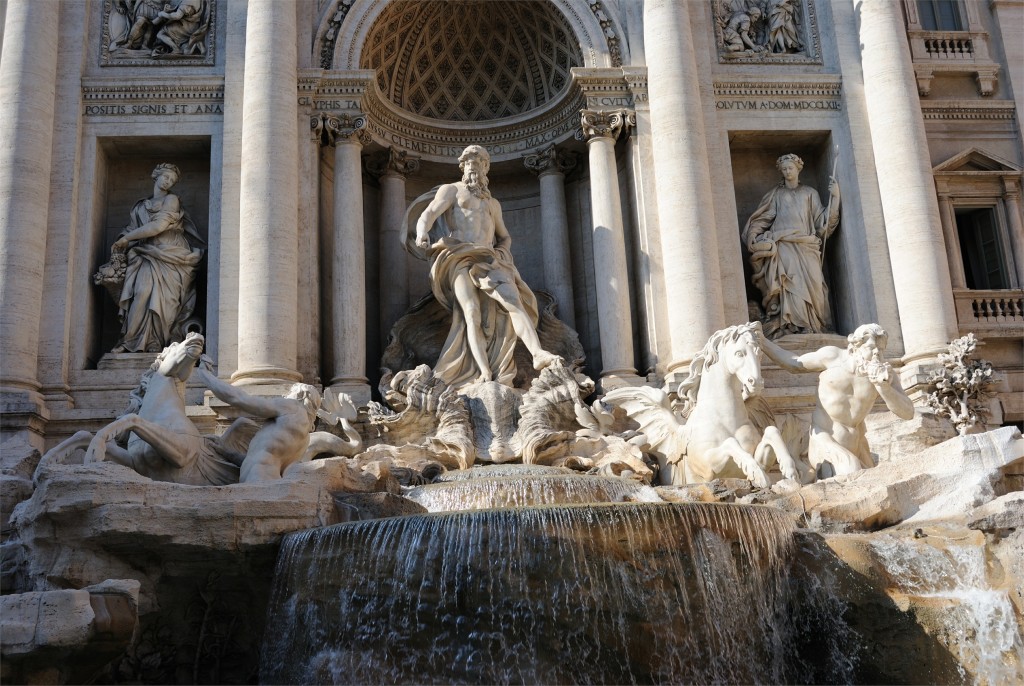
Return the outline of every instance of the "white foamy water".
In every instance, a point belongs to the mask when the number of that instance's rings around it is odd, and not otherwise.
[[[977,684],[998,686],[1024,683],[1024,641],[1011,601],[1006,592],[993,589],[987,578],[984,551],[980,546],[953,545],[940,549],[923,542],[885,536],[871,543],[896,587],[905,594],[947,602],[948,610],[941,613],[944,634],[938,637],[961,665],[962,675]]]

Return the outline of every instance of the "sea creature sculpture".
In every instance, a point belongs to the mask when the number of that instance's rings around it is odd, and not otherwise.
[[[671,485],[708,481],[723,477],[745,477],[758,487],[768,487],[771,482],[766,472],[776,461],[786,478],[802,481],[806,478],[788,449],[778,428],[768,425],[761,433],[750,418],[744,401],[760,394],[763,389],[760,341],[762,324],[755,322],[726,328],[713,334],[701,352],[696,355],[690,366],[689,375],[679,384],[679,396],[683,399],[685,419],[676,413],[665,390],[648,387],[630,387],[615,389],[604,396],[604,402],[622,408],[645,435],[652,454],[658,459],[662,484]]]

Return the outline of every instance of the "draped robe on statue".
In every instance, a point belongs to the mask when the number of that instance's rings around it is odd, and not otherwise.
[[[144,199],[136,203],[131,212],[131,222],[125,233],[155,221],[164,227],[157,235],[137,241],[128,251],[126,276],[118,304],[122,321],[122,337],[119,345],[129,352],[159,352],[164,346],[184,338],[184,323],[194,312],[196,297],[194,275],[203,253],[201,249],[193,249],[186,237],[186,232],[201,241],[193,224],[184,211],[168,211],[164,209],[165,199]]]
[[[468,273],[475,287],[481,314],[481,327],[486,343],[486,352],[493,380],[511,387],[518,371],[513,358],[518,338],[506,309],[494,299],[495,290],[502,282],[516,286],[522,306],[534,327],[538,325],[539,315],[536,297],[522,279],[507,250],[458,240],[451,237],[449,231],[451,207],[438,219],[431,231],[431,245],[426,251],[415,244],[415,219],[435,196],[435,189],[417,198],[406,214],[406,224],[403,236],[406,248],[416,256],[430,259],[430,280],[434,297],[452,313],[452,325],[434,370],[435,377],[456,388],[474,381],[480,374],[470,349],[465,318],[454,292],[455,278],[462,273]]]
[[[768,191],[744,228],[743,239],[750,252],[754,284],[762,294],[762,304],[770,317],[766,330],[789,332],[823,332],[831,329],[827,290],[822,271],[822,240],[830,235],[838,223],[838,217],[830,222],[816,190],[802,184],[791,190],[782,184]]]

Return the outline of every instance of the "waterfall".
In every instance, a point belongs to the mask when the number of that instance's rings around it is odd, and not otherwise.
[[[652,489],[638,482],[626,479],[611,479],[598,476],[560,475],[523,476],[514,479],[499,477],[482,478],[435,483],[412,489],[405,495],[433,512],[450,512],[454,511],[557,504],[579,504],[628,501],[662,501]]]
[[[717,504],[617,503],[438,513],[336,525],[287,535],[279,557],[261,661],[263,683],[777,683],[790,680],[785,669],[789,638],[788,570],[795,549],[792,525],[787,515],[771,508]]]
[[[872,548],[884,566],[896,591],[936,610],[930,614],[935,635],[955,657],[964,681],[995,686],[1018,684],[1024,681],[1024,644],[1011,600],[1006,592],[994,589],[987,579],[985,551],[981,546],[947,544],[937,547],[926,541],[907,540],[885,535],[872,542]]]

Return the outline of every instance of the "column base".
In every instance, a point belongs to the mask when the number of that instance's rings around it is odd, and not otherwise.
[[[366,407],[369,403],[371,399],[371,387],[366,379],[336,378],[331,381],[327,386],[335,393],[345,393],[351,397],[357,408]]]
[[[231,383],[240,386],[263,386],[267,385],[278,386],[285,384],[289,385],[296,382],[302,382],[303,378],[298,371],[286,368],[267,366],[235,371],[230,378]],[[257,390],[252,390],[255,394],[264,395],[269,395],[274,393],[267,393]]]
[[[597,392],[601,394],[605,394],[614,389],[626,387],[635,387],[647,385],[647,379],[636,374],[635,370],[616,370],[603,374],[597,384]]]

